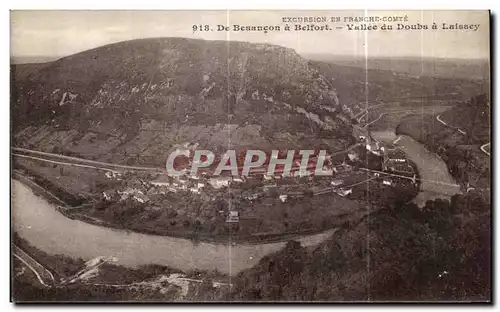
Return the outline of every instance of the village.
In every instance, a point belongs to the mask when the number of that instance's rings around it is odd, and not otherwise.
[[[212,176],[209,170],[201,170],[198,175],[170,175],[163,173],[126,172],[122,174],[115,172],[106,172],[106,176],[110,181],[119,182],[117,187],[103,191],[99,199],[103,206],[132,201],[157,215],[167,214],[171,220],[170,225],[194,223],[200,225],[211,223],[238,223],[243,219],[257,219],[264,209],[273,210],[278,205],[284,206],[289,205],[296,206],[297,202],[304,198],[331,196],[348,201],[363,201],[367,195],[365,190],[417,189],[417,175],[413,166],[408,160],[402,150],[397,147],[385,146],[364,133],[358,136],[358,142],[345,152],[329,156],[323,166],[323,170],[332,172],[331,176],[315,176],[312,169],[307,176],[299,175],[299,161],[289,176],[284,176],[278,172],[270,176],[266,171],[258,170],[248,176],[232,176],[228,170],[219,176]],[[183,146],[187,155],[192,155],[192,148],[196,148],[196,144],[187,143]]]

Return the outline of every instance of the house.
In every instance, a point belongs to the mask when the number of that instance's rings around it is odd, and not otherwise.
[[[388,159],[387,161],[398,163],[404,163],[408,160],[406,160],[406,156],[402,150],[398,149],[388,150]]]
[[[258,198],[259,198],[259,194],[258,193],[254,193],[252,194],[248,194],[244,196],[247,200],[254,200]]]
[[[263,96],[264,100],[270,102],[274,102],[274,100],[272,96],[267,96],[264,92]]]
[[[347,189],[346,188],[342,188],[335,191],[338,195],[339,195],[343,197],[347,196],[347,195],[352,193],[352,189],[351,188]]]
[[[334,186],[338,186],[344,183],[344,181],[339,179],[337,180],[335,180],[331,181],[331,185]]]
[[[280,195],[279,197],[282,203],[286,202],[288,195]]]
[[[240,212],[232,210],[234,211],[229,211],[229,213],[226,220],[227,223],[232,223],[239,222],[239,213]]]
[[[389,170],[401,175],[409,176],[413,176],[415,174],[414,169],[412,166],[407,163],[396,162],[392,162],[390,166],[388,168]]]
[[[264,180],[269,181],[267,180],[272,180],[274,177],[270,175],[264,174],[263,176]]]
[[[151,184],[155,186],[166,187],[167,187],[171,184],[168,182],[162,182],[156,181],[152,181]]]
[[[388,161],[396,162],[398,163],[402,163],[406,162],[406,159],[404,158],[389,158]]]
[[[231,179],[230,177],[216,177],[218,178],[213,178],[209,179],[208,183],[214,188],[216,189],[220,189],[220,188],[229,186]]]
[[[192,187],[188,189],[193,193],[199,194],[200,192],[200,190],[198,188]]]
[[[383,181],[383,185],[386,185],[391,186],[393,184],[392,180],[388,179],[384,179]]]
[[[233,177],[232,180],[234,182],[241,183],[245,181],[240,177]]]
[[[354,151],[349,151],[348,153],[348,157],[350,161],[355,161],[359,159],[358,153],[357,153]]]
[[[105,176],[109,179],[117,178],[121,176],[122,175],[118,172],[114,171],[107,171],[105,174]]]
[[[260,98],[259,91],[257,90],[255,90],[251,95],[252,100],[259,100]]]
[[[109,194],[105,192],[102,193],[104,198],[106,199],[104,200],[111,200],[112,197],[111,194]]]
[[[141,203],[145,203],[145,202],[149,201],[149,198],[140,190],[132,188],[127,188],[126,190],[122,192],[118,191],[116,192],[121,196],[121,200],[125,200],[129,198],[131,198]]]
[[[133,195],[133,199],[141,203],[145,203],[150,200],[149,199],[146,195],[143,194],[138,192],[139,193],[137,193]]]

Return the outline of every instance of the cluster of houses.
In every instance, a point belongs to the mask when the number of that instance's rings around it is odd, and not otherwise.
[[[334,192],[340,196],[344,197],[352,193],[352,188],[346,187],[340,187],[344,184],[344,180],[340,179],[335,179],[330,182],[330,184],[332,187]]]
[[[384,154],[384,158],[383,169],[387,171],[394,172],[394,173],[410,177],[415,175],[414,168],[410,164],[407,159],[405,153],[401,149],[397,148],[388,148]]]
[[[202,190],[207,187],[216,190],[247,182],[247,180],[258,179],[259,191],[254,188],[245,190],[241,187],[240,192],[241,198],[251,201],[257,200],[272,191],[277,197],[267,198],[270,204],[275,206],[277,202],[285,203],[290,197],[294,197],[293,192],[278,190],[277,182],[284,177],[277,175],[269,175],[264,173],[259,177],[248,178],[244,177],[224,176],[213,177],[205,176],[176,176],[160,175],[153,179],[142,178],[135,180],[127,180],[126,188],[119,190],[102,192],[105,200],[123,200],[132,199],[140,203],[155,202],[154,195],[164,195],[170,192],[188,191],[210,199],[210,193]],[[397,173],[404,172],[414,175],[413,169],[406,159],[405,154],[396,148],[384,148],[379,142],[361,135],[359,145],[374,154],[383,156],[384,170]],[[360,160],[359,150],[351,149],[341,163],[327,165],[337,177],[326,182],[332,191],[338,195],[344,197],[352,193],[352,188],[344,186],[344,180],[338,178],[340,174],[350,172],[353,167],[349,164]],[[226,223],[238,222],[240,216],[238,210],[230,210],[226,216]],[[108,179],[122,180],[119,172],[110,171],[105,174]],[[175,147],[179,150],[187,150],[191,152],[198,144],[186,144]],[[383,185],[390,186],[394,185],[393,180],[385,176],[381,181]],[[303,196],[304,192],[298,192]]]

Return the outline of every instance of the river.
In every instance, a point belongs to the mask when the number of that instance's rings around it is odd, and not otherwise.
[[[427,200],[432,200],[437,198],[448,199],[453,195],[461,192],[460,187],[449,173],[445,162],[437,155],[429,151],[420,143],[408,136],[403,135],[397,136],[393,130],[386,130],[382,131],[376,131],[370,132],[373,138],[386,144],[399,146],[403,150],[407,156],[417,167],[421,179],[420,192],[412,201],[420,207],[424,206]]]
[[[37,195],[27,186],[16,180],[12,180],[12,218],[14,230],[24,239],[37,248],[49,254],[62,254],[74,258],[82,258],[86,260],[100,256],[112,256],[118,259],[117,264],[129,267],[151,264],[165,265],[187,271],[192,269],[209,270],[216,269],[223,273],[234,275],[241,271],[255,266],[262,257],[271,253],[279,251],[285,246],[286,242],[280,242],[255,245],[239,244],[235,245],[207,243],[195,243],[186,239],[161,236],[149,235],[97,226],[77,220],[70,219],[59,213],[54,206],[41,197]],[[302,237],[295,239],[305,246],[317,245],[331,236],[335,230],[330,230],[319,234]]]
[[[241,271],[255,266],[264,256],[281,250],[287,242],[278,242],[255,245],[238,244],[194,243],[187,239],[143,234],[97,226],[77,220],[70,219],[59,213],[54,206],[17,180],[12,180],[12,220],[15,231],[32,245],[50,254],[62,254],[74,258],[90,259],[100,256],[112,256],[118,259],[117,264],[129,267],[151,264],[165,265],[183,270],[199,269],[204,270],[216,270],[233,276]],[[430,152],[420,143],[406,136],[397,137],[393,130],[372,132],[372,137],[384,143],[391,144],[397,139],[395,144],[401,147],[418,168],[422,180],[420,193],[413,201],[421,207],[428,200],[439,198],[449,199],[452,195],[460,192],[460,188],[449,174],[445,163],[436,155]],[[297,238],[303,246],[314,246],[329,238],[335,229],[318,234]]]

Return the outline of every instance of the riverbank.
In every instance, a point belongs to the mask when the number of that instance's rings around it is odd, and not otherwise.
[[[344,181],[345,185],[359,184],[347,198],[335,194],[329,178],[318,178],[313,182],[306,180],[269,181],[265,182],[254,180],[232,186],[230,194],[224,189],[217,190],[207,185],[203,192],[191,193],[183,184],[172,191],[164,187],[158,187],[150,182],[158,177],[130,172],[123,173],[117,177],[105,175],[103,171],[51,165],[30,160],[19,159],[14,162],[29,179],[30,183],[47,186],[47,191],[61,198],[74,194],[85,194],[87,204],[74,206],[69,202],[65,204],[57,203],[61,213],[68,217],[97,225],[126,230],[151,235],[159,235],[190,239],[194,242],[262,244],[290,240],[299,237],[317,234],[359,219],[369,211],[365,209],[367,196],[372,199],[379,198],[378,202],[391,201],[392,197],[398,196],[398,192],[384,192],[382,197],[376,196],[368,196],[364,193],[365,185],[357,183],[368,179],[365,173],[351,171],[338,174],[336,178]],[[239,212],[239,223],[226,223],[230,201],[235,210]],[[131,190],[139,192],[147,197],[147,202],[140,202],[131,196],[126,197],[122,194]],[[379,182],[368,182],[370,190],[377,190]],[[284,194],[289,197],[282,200],[277,196]],[[314,191],[321,195],[313,196]]]
[[[336,218],[335,223],[323,228],[307,229],[293,232],[243,235],[237,235],[229,233],[226,235],[212,235],[188,230],[174,231],[165,229],[160,232],[156,229],[150,229],[142,227],[124,227],[123,225],[107,222],[101,219],[88,216],[85,210],[94,208],[95,203],[88,203],[77,206],[72,206],[57,196],[64,194],[59,188],[52,188],[47,189],[36,182],[44,181],[39,177],[27,176],[21,172],[14,170],[13,177],[29,187],[36,194],[42,197],[55,205],[57,211],[70,219],[77,220],[98,226],[150,235],[182,238],[190,240],[195,244],[201,242],[220,244],[243,244],[248,245],[263,244],[287,241],[297,239],[306,236],[319,234],[350,222],[354,222],[367,213],[366,211],[360,211],[349,214],[341,214]],[[43,183],[45,185],[52,185]]]
[[[140,234],[132,232],[96,226],[81,221],[69,219],[56,211],[55,207],[42,198],[38,196],[30,189],[18,181],[14,180],[12,186],[14,208],[12,214],[13,226],[15,231],[34,246],[50,254],[63,254],[70,257],[88,259],[100,256],[112,256],[118,259],[117,264],[129,267],[136,267],[142,265],[155,264],[173,267],[183,270],[217,270],[225,274],[233,275],[258,263],[261,258],[271,253],[279,251],[285,246],[286,242],[271,243],[256,245],[227,244],[195,243],[187,239]],[[335,229],[319,234],[296,238],[303,246],[314,246],[331,236]]]
[[[206,270],[217,270],[226,274],[233,275],[256,264],[262,257],[280,250],[286,245],[286,241],[279,241],[241,244],[230,239],[225,242],[212,243],[192,240],[184,238],[152,235],[93,225],[76,219],[71,219],[56,211],[55,207],[42,198],[38,197],[34,192],[19,182],[14,180],[12,187],[15,207],[13,217],[14,225],[20,236],[26,239],[35,246],[51,254],[64,254],[71,257],[92,258],[99,256],[113,256],[119,258],[119,264],[130,267],[149,264],[155,264],[169,266],[185,270],[199,269]],[[410,158],[417,166],[422,177],[426,181],[426,168],[442,168],[442,166],[428,166],[429,155],[425,155],[425,148],[420,148],[418,142],[405,139],[400,144]],[[280,240],[296,239],[304,246],[315,246],[334,234],[335,228],[324,232],[309,235],[279,236]],[[442,196],[439,192],[433,194],[431,190],[433,183],[427,187],[416,197],[424,203],[433,196]],[[374,134],[375,138],[381,141],[388,140],[392,142],[396,139],[395,133],[390,131],[383,134]],[[267,236],[268,240],[279,238]]]
[[[420,186],[420,193],[412,200],[420,207],[424,206],[427,200],[432,200],[439,198],[450,200],[453,195],[461,193],[460,187],[449,173],[445,162],[437,155],[431,152],[420,143],[410,137],[403,135],[397,135],[395,131],[389,130],[384,131],[376,131],[372,132],[372,136],[376,139],[387,144],[393,144],[400,147],[411,161],[415,164],[418,170],[421,181]]]
[[[422,144],[429,150],[438,155],[443,159],[447,166],[450,173],[461,185],[463,189],[473,188],[483,190],[483,196],[489,198],[491,179],[491,157],[480,148],[485,140],[490,140],[487,138],[477,139],[476,134],[464,131],[460,132],[457,128],[448,126],[449,120],[443,124],[442,120],[444,114],[437,116],[430,116],[420,117],[411,115],[404,118],[396,130],[398,134],[408,135]],[[482,127],[479,120],[475,122],[478,127]],[[455,110],[459,110],[462,108],[455,108],[452,113],[456,114]],[[473,131],[469,128],[464,128],[468,131]],[[478,134],[481,134],[483,129],[481,128]],[[483,123],[488,123],[485,119]],[[441,120],[437,117],[441,116]]]

